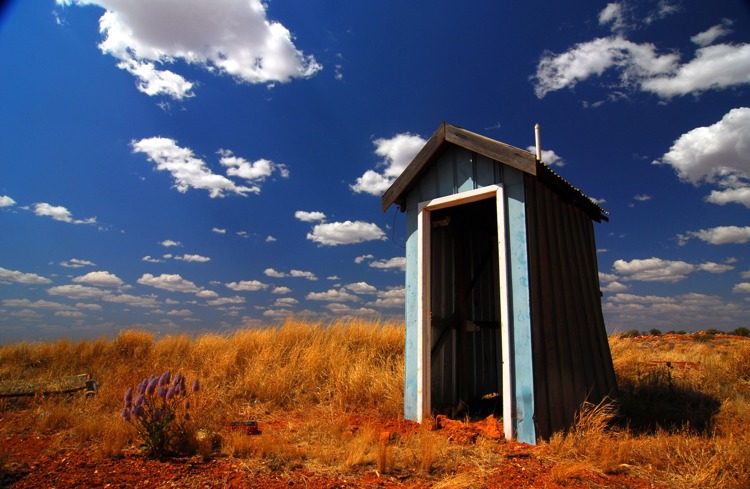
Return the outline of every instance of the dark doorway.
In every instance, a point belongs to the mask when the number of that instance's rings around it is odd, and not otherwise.
[[[436,210],[431,213],[430,263],[431,305],[431,404],[434,412],[458,416],[495,413],[502,415],[502,388],[500,314],[499,308],[498,243],[496,199],[490,198],[474,202]]]

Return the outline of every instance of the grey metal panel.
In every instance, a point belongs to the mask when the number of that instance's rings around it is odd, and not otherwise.
[[[543,437],[549,437],[553,432],[570,427],[582,403],[587,401],[596,403],[616,391],[616,382],[598,295],[599,284],[595,260],[595,245],[591,220],[582,210],[564,201],[553,191],[532,177],[526,177],[527,187],[530,280],[537,433]]]
[[[450,151],[447,151],[440,156],[435,165],[437,171],[438,191],[438,197],[451,195],[455,193],[455,168],[452,155]]]
[[[453,149],[455,165],[456,165],[456,187],[458,193],[475,189],[474,166],[471,152],[462,148]]]
[[[475,154],[476,178],[476,184],[477,188],[499,183],[499,180],[497,176],[497,171],[499,164],[493,160],[481,154]]]

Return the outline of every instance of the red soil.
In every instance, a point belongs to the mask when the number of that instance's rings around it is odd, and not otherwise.
[[[368,487],[373,488],[429,487],[439,482],[435,477],[416,473],[380,474],[370,466],[344,474],[316,473],[304,468],[273,472],[252,466],[252,461],[217,455],[205,460],[200,456],[172,458],[167,461],[147,460],[134,449],[125,450],[120,457],[103,456],[102,448],[95,443],[81,444],[67,441],[61,433],[36,431],[22,427],[30,425],[23,418],[36,415],[33,410],[0,411],[0,487],[23,488],[111,487],[116,488],[285,488],[289,487],[322,488]],[[552,463],[543,457],[545,447],[536,447],[502,439],[502,425],[492,417],[476,423],[466,423],[439,416],[433,427],[436,433],[457,444],[473,444],[480,437],[497,442],[497,452],[503,455],[498,466],[482,468],[485,487],[519,488],[534,487],[540,488],[617,487],[640,488],[653,487],[648,481],[622,474],[604,475],[586,472],[567,479],[562,487],[551,478]],[[379,420],[369,416],[352,416],[349,422],[353,431],[365,426],[374,427],[382,433],[381,440],[386,444],[403,437],[413,436],[421,429],[416,423],[400,420]],[[265,433],[283,428],[285,423],[279,421],[259,426]],[[480,469],[467,465],[462,471],[469,472]]]

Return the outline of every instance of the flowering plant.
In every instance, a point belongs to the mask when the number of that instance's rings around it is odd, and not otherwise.
[[[190,419],[190,394],[198,392],[200,385],[197,379],[193,381],[189,391],[186,387],[186,379],[180,372],[171,379],[171,372],[167,371],[158,377],[154,375],[143,379],[135,388],[129,387],[124,396],[124,407],[121,413],[123,419],[133,425],[142,441],[141,447],[147,456],[161,459],[167,455],[179,436],[186,434],[186,427]]]

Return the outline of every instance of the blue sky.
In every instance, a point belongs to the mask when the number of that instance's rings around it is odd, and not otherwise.
[[[533,125],[540,122],[545,162],[610,212],[611,222],[595,225],[607,330],[734,328],[747,325],[750,312],[750,6],[745,1],[497,2],[392,2],[212,0],[43,0],[9,2],[0,22],[0,341],[111,336],[125,328],[139,327],[165,334],[231,331],[242,327],[270,324],[289,316],[327,319],[346,315],[403,317],[405,215],[380,209],[381,194],[443,121],[524,149],[534,144]]]

